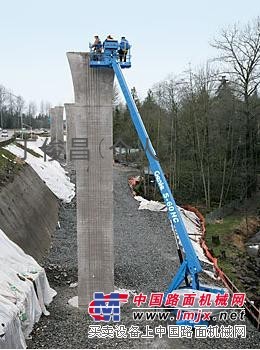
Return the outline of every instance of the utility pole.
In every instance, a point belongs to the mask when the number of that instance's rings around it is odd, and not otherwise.
[[[2,97],[5,95],[9,95],[11,100],[11,96],[13,96],[18,100],[19,98],[20,97],[10,92],[1,92],[1,99],[0,97],[1,105],[1,111],[0,116],[1,124],[1,128],[3,128],[3,106]],[[23,121],[23,117],[21,112],[21,128],[22,130]]]

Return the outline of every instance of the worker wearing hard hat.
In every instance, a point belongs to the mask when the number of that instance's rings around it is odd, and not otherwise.
[[[104,47],[105,43],[109,41],[115,41],[115,39],[110,35],[108,35],[104,41],[103,43],[103,47]]]
[[[106,41],[114,41],[113,37],[110,35],[108,35],[106,39]]]

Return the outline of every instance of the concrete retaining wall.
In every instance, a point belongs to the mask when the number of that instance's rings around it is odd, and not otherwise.
[[[58,219],[58,202],[55,196],[44,183],[30,166],[26,165],[15,175],[14,181],[0,188],[0,226],[7,236],[21,247],[27,253],[31,255],[38,260],[44,256],[50,247],[51,239],[51,235],[55,230]]]

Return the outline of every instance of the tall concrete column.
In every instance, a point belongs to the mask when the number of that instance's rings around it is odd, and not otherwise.
[[[78,303],[80,308],[86,309],[89,303],[93,298],[93,293],[97,291],[108,293],[114,290],[114,263],[113,240],[113,156],[111,148],[112,144],[112,100],[114,73],[112,69],[94,69],[89,67],[89,57],[87,53],[77,52],[71,52],[67,54],[71,70],[75,97],[75,105],[70,107],[75,111],[71,113],[76,117],[76,138],[82,141],[81,147],[77,146],[73,147],[76,155],[77,151],[85,149],[85,159],[76,160],[77,204],[77,228],[78,250]]]
[[[57,106],[55,107],[56,121],[56,141],[59,141],[64,142],[64,136],[63,119],[63,111],[64,107],[62,106]]]
[[[50,109],[50,118],[51,138],[51,142],[56,142],[60,141],[62,142],[64,141],[63,124],[63,106],[57,106],[55,107]]]
[[[63,119],[63,106],[57,106],[53,108],[50,108],[50,127],[51,143],[54,143],[52,150],[49,154],[52,157],[54,157],[54,159],[63,161],[64,157],[64,140]]]
[[[49,112],[50,118],[50,130],[51,142],[55,142],[56,138],[56,117],[55,110],[54,108],[50,108]]]
[[[75,162],[73,159],[73,155],[71,155],[71,151],[73,143],[73,141],[76,137],[76,123],[75,108],[73,108],[74,104],[70,103],[65,103],[67,104],[64,104],[66,116],[66,159],[67,167],[70,173],[75,171]]]

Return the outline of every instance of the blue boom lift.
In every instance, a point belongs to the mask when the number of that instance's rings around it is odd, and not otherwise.
[[[130,48],[128,51],[125,62],[120,62],[118,52],[119,44],[117,40],[105,41],[103,47],[103,52],[97,54],[94,50],[90,49],[90,67],[97,68],[109,68],[113,69],[124,96],[130,112],[131,118],[137,132],[139,138],[148,160],[151,170],[155,177],[158,186],[168,211],[168,215],[177,244],[178,252],[181,252],[178,242],[178,237],[181,243],[183,253],[179,254],[181,264],[176,274],[165,293],[165,298],[170,293],[178,289],[184,288],[196,292],[202,291],[215,294],[218,293],[223,294],[225,290],[201,285],[199,281],[199,274],[202,270],[200,262],[192,245],[180,213],[159,162],[138,110],[124,78],[121,68],[131,68],[131,61]],[[181,324],[194,324],[186,321]]]

